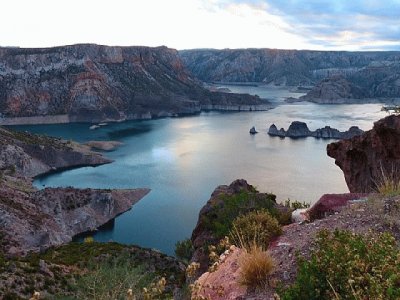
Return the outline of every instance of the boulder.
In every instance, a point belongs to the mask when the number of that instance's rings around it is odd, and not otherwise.
[[[335,159],[335,164],[341,168],[344,174],[346,182],[350,192],[357,193],[371,192],[375,190],[377,183],[382,180],[382,176],[399,176],[396,171],[400,170],[400,116],[391,115],[374,123],[373,129],[353,138],[329,144],[327,147],[327,152],[329,156]]]
[[[255,128],[254,126],[250,129],[249,133],[251,134],[255,134],[258,133]]]
[[[333,214],[340,211],[349,201],[362,199],[369,195],[365,193],[346,193],[344,194],[325,194],[309,209],[307,213],[310,219],[313,220],[323,218],[328,215]]]

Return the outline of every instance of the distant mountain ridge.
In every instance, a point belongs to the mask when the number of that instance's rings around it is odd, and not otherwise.
[[[28,49],[18,48],[0,48],[0,113],[2,117],[28,117],[66,115],[69,121],[96,122],[110,120],[138,119],[198,112],[202,109],[213,109],[215,105],[220,109],[250,110],[255,105],[266,104],[257,97],[246,95],[229,94],[207,91],[202,85],[184,66],[176,50],[165,47],[121,47],[90,44],[75,45],[49,48]],[[239,107],[242,105],[250,105],[250,107]]]
[[[223,50],[202,49],[198,50],[184,50],[179,52],[183,62],[190,71],[201,80],[208,82],[256,82],[275,85],[288,86],[316,86],[312,93],[303,98],[307,100],[330,99],[348,99],[400,97],[400,52],[355,52],[333,51],[289,50],[267,49],[227,49]],[[338,78],[342,78],[347,87],[337,90]],[[317,86],[322,80],[326,81],[321,85]]]

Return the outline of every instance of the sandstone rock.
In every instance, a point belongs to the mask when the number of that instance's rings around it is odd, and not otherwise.
[[[321,197],[318,201],[314,203],[310,209],[308,209],[308,214],[311,220],[319,219],[327,216],[336,212],[340,212],[341,208],[345,206],[348,202],[365,198],[369,194],[363,193],[347,193],[345,194],[326,194]]]
[[[351,139],[329,144],[327,147],[327,152],[329,156],[335,159],[335,163],[341,168],[344,174],[346,182],[350,192],[361,193],[374,191],[378,182],[382,179],[382,175],[393,176],[398,177],[397,173],[400,168],[400,116],[391,115],[374,123],[373,129]]]
[[[361,52],[290,50],[266,49],[226,49],[222,50],[204,49],[184,50],[179,52],[184,64],[198,78],[206,82],[241,82],[264,83],[268,84],[306,87],[318,85],[302,99],[323,103],[361,103],[374,101],[378,98],[400,98],[400,57],[399,52]]]
[[[16,123],[16,119],[21,123],[30,122],[29,118],[42,122],[47,120],[38,120],[38,117],[49,118],[56,122],[89,122],[94,123],[166,116],[199,112],[202,105],[229,105],[236,108],[241,105],[257,106],[266,103],[255,96],[224,93],[218,91],[212,92],[206,89],[185,68],[176,50],[165,47],[113,47],[90,44],[82,44],[61,47],[34,49],[12,48],[0,48],[0,124]],[[53,116],[63,116],[60,120]]]

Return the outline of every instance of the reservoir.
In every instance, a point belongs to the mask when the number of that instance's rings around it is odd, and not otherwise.
[[[373,122],[387,115],[381,111],[381,104],[344,105],[321,105],[309,103],[284,104],[283,98],[291,96],[292,92],[282,89],[259,87],[229,87],[233,92],[250,92],[269,99],[276,104],[276,108],[263,112],[204,112],[198,115],[184,117],[114,123],[95,130],[89,130],[90,124],[71,124],[15,126],[16,129],[56,136],[81,142],[93,140],[118,140],[124,144],[114,151],[104,153],[108,158],[113,159],[113,163],[93,168],[85,167],[48,175],[36,179],[34,183],[38,188],[48,187],[71,186],[81,188],[126,188],[147,187],[152,191],[129,211],[116,218],[112,224],[97,232],[94,237],[101,241],[113,241],[158,249],[166,254],[173,254],[175,242],[189,237],[197,221],[199,211],[209,198],[211,193],[218,185],[231,183],[235,179],[244,178],[260,191],[275,193],[279,202],[288,199],[310,202],[315,202],[322,194],[348,192],[342,172],[326,154],[326,145],[335,140],[321,140],[313,138],[293,139],[267,136],[268,127],[273,123],[279,128],[287,128],[292,121],[305,121],[311,131],[327,125],[343,131],[354,125],[366,130],[372,128]],[[250,136],[249,130],[253,125],[260,133]]]

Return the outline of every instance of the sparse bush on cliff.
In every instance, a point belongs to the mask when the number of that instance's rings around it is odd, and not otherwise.
[[[294,201],[289,198],[286,200],[285,201],[284,206],[291,209],[296,210],[296,209],[309,208],[311,204],[304,201],[302,202],[295,200]]]
[[[282,230],[276,218],[275,218],[266,210],[262,209],[257,211],[250,212],[244,215],[240,215],[233,221],[230,236],[231,240],[237,247],[250,251],[255,245],[263,250],[267,249],[269,243],[272,238],[281,234]]]
[[[239,259],[240,272],[240,276],[239,280],[240,284],[244,285],[251,288],[260,288],[265,287],[267,284],[268,286],[269,276],[273,273],[275,266],[274,262],[269,253],[260,248],[254,245],[248,250],[244,250]]]
[[[175,253],[178,258],[184,260],[182,261],[188,262],[191,258],[193,254],[194,250],[191,239],[187,238],[187,239],[180,241],[176,242],[175,247]]]
[[[279,220],[282,219],[284,222],[287,218],[281,218],[282,213],[276,207],[275,195],[271,194],[263,194],[244,192],[232,195],[225,195],[221,196],[221,202],[215,206],[211,214],[202,216],[205,227],[213,233],[217,239],[228,235],[232,227],[233,220],[240,215],[253,211],[264,209]]]
[[[348,299],[385,299],[389,300],[400,299],[400,252],[395,240],[390,234],[384,233],[374,236],[370,234],[366,236],[357,235],[350,232],[337,230],[332,233],[325,230],[320,232],[316,240],[316,250],[312,251],[310,260],[299,258],[297,279],[293,286],[280,293],[283,300],[301,300]]]

